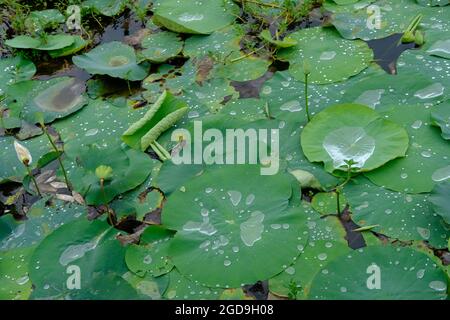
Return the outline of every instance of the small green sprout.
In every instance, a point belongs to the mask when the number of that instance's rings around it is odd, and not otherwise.
[[[311,72],[311,68],[308,60],[304,60],[303,63],[303,70],[305,78],[304,77],[305,86],[304,90],[305,102],[305,109],[307,117],[308,123],[310,120],[309,108],[308,97],[308,78]]]
[[[110,208],[106,199],[106,195],[104,187],[104,182],[111,179],[113,175],[113,171],[112,167],[104,165],[101,165],[96,168],[95,173],[96,177],[99,179],[100,183],[100,188],[103,195],[104,200],[104,204],[107,210],[108,219],[111,225],[115,226],[114,220],[113,218],[113,214]]]

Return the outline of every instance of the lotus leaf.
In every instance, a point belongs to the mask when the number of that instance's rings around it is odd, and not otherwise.
[[[199,34],[209,34],[226,26],[231,24],[235,19],[235,15],[238,11],[238,7],[231,0],[204,0],[192,2],[187,0],[157,0],[154,5],[154,14],[153,18],[156,24],[160,24],[170,30],[175,32]]]
[[[330,172],[337,170],[346,170],[346,161],[352,160],[356,163],[352,166],[359,171],[369,171],[381,166],[392,159],[404,156],[408,146],[408,136],[405,129],[393,122],[384,119],[376,112],[366,106],[354,104],[343,104],[333,106],[317,114],[304,128],[301,135],[301,144],[306,157],[313,162],[324,162],[325,169]]]
[[[159,32],[161,33],[152,34],[144,38],[141,43],[143,48],[146,48],[141,53],[145,58],[152,62],[157,63],[161,63],[167,60],[176,56],[182,51],[183,45],[181,41],[175,33],[167,32]]]
[[[304,29],[293,33],[289,36],[298,42],[296,46],[278,51],[279,58],[290,62],[289,70],[292,76],[297,80],[304,81],[305,77],[304,66],[306,62],[310,67],[309,82],[316,84],[323,84],[337,82],[345,80],[352,76],[356,75],[368,67],[373,58],[372,51],[367,44],[361,41],[351,41],[342,39],[336,31],[330,28],[312,28]]]
[[[74,56],[72,59],[74,64],[92,74],[108,75],[112,77],[125,79],[132,81],[142,80],[147,76],[146,68],[137,64],[136,56],[133,48],[120,42],[114,41],[96,47],[87,53],[79,56]]]
[[[361,300],[378,299],[446,299],[447,284],[444,272],[433,263],[431,259],[424,254],[410,248],[371,246],[349,254],[344,254],[330,262],[314,278],[308,295],[309,299],[357,299]],[[381,272],[380,284],[376,279]],[[327,272],[323,272],[326,268]]]
[[[373,183],[393,190],[410,193],[414,193],[429,192],[437,182],[443,181],[449,178],[450,174],[450,161],[448,157],[450,150],[448,142],[442,139],[438,128],[431,126],[430,121],[430,109],[422,106],[414,106],[403,105],[392,108],[385,112],[385,118],[398,124],[403,126],[408,132],[410,139],[408,150],[404,158],[394,160],[387,164],[381,169],[376,170],[365,174]]]
[[[75,40],[73,36],[69,35],[61,34],[56,35],[49,35],[44,38],[35,38],[30,36],[24,35],[16,36],[15,38],[11,39],[5,41],[5,44],[13,48],[24,49],[30,49],[41,50],[46,51],[55,50],[67,47],[73,44]]]

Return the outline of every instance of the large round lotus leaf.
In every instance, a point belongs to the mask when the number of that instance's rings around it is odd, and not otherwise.
[[[406,247],[402,248],[371,246],[351,253],[342,255],[332,261],[325,267],[329,272],[319,272],[313,280],[308,298],[313,299],[323,299],[366,300],[383,299],[410,300],[421,299],[425,300],[438,299],[447,299],[447,281],[445,273],[428,257],[424,254]]]
[[[432,204],[433,209],[435,213],[442,217],[447,224],[450,230],[450,180],[447,180],[440,183],[436,184],[430,195],[429,200]]]
[[[93,9],[100,14],[106,16],[111,17],[116,15],[123,11],[126,8],[127,2],[126,0],[85,0],[82,4],[84,8],[85,7]]]
[[[356,163],[353,167],[361,171],[369,171],[381,166],[391,160],[404,155],[408,146],[408,137],[406,131],[400,126],[395,123],[381,118],[378,113],[366,106],[354,104],[343,104],[330,107],[316,115],[304,128],[301,135],[301,144],[306,157],[312,162],[324,162],[326,171],[332,172],[337,169],[345,170],[346,165],[345,161],[352,160]]]
[[[166,290],[168,286],[169,282],[169,277],[167,274],[166,276],[154,277],[147,275],[145,277],[141,277],[137,276],[130,272],[126,272],[122,277],[145,299],[157,300],[161,299],[163,294]],[[131,297],[125,298],[130,299]]]
[[[367,226],[379,225],[372,230],[393,238],[406,241],[413,240],[424,240],[429,242],[433,246],[439,248],[445,247],[450,230],[446,228],[441,218],[434,213],[431,205],[428,200],[428,195],[411,195],[399,192],[391,191],[377,186],[366,179],[361,177],[353,180],[345,186],[344,193],[348,201],[352,213],[353,221],[362,227]]]
[[[141,241],[140,245],[132,245],[126,250],[125,260],[128,267],[132,272],[142,277],[148,274],[155,277],[158,277],[171,271],[173,267],[173,263],[170,261],[168,251],[173,234],[173,232],[162,228],[159,226],[149,226],[144,232],[141,237]]]
[[[237,5],[229,0],[202,0],[193,2],[189,0],[158,0],[154,5],[154,14],[153,18],[156,23],[162,25],[168,29],[177,32],[199,34],[209,34],[226,26],[231,24],[235,19],[239,11]]]
[[[296,46],[278,51],[278,58],[289,61],[290,62],[289,71],[293,77],[303,82],[305,78],[304,71],[304,66],[308,65],[310,70],[309,83],[322,84],[343,81],[359,73],[368,67],[373,58],[372,51],[365,42],[359,41],[351,41],[342,39],[334,29],[330,28],[312,28],[301,30],[293,33],[289,36],[299,42]]]
[[[410,139],[410,144],[405,157],[400,159],[393,160],[386,165],[379,169],[365,174],[375,184],[397,191],[412,193],[430,192],[435,183],[448,179],[450,176],[450,146],[447,141],[443,140],[440,134],[440,130],[430,125],[430,109],[422,106],[415,106],[401,105],[395,107],[384,113],[386,119],[397,123],[405,128],[408,132]]]
[[[109,202],[116,196],[122,193],[135,188],[144,182],[150,173],[154,163],[147,154],[133,149],[123,149],[119,146],[111,147],[107,148],[98,146],[94,144],[89,146],[78,154],[75,159],[67,160],[67,172],[74,189],[84,196],[87,204],[101,205]],[[104,189],[102,190],[99,179],[96,175],[96,169],[102,165],[112,167],[112,176],[104,181]]]
[[[435,125],[439,126],[442,132],[441,134],[444,139],[449,140],[450,140],[450,101],[446,102],[432,107],[431,111],[431,115],[432,123]]]
[[[197,300],[211,300],[218,299],[219,295],[223,292],[223,289],[206,287],[201,285],[197,282],[192,281],[182,275],[177,269],[173,269],[169,274],[170,279],[169,281],[169,285],[164,294],[164,298],[172,300],[184,300],[188,299]]]
[[[7,136],[5,137],[1,137],[0,142],[0,149],[2,155],[0,159],[0,182],[4,182],[6,180],[21,182],[27,173],[27,171],[23,164],[18,158],[14,148],[14,138]],[[33,160],[30,166],[31,168],[35,167],[40,157],[49,152],[51,147],[49,145],[48,140],[44,135],[19,142],[29,150]]]
[[[14,57],[6,58],[0,60],[0,96],[4,94],[7,87],[8,86],[15,83],[26,80],[31,79],[36,72],[36,68],[34,64],[30,61],[20,56],[16,56]]]
[[[133,48],[120,42],[115,41],[103,44],[96,47],[87,53],[79,56],[74,56],[72,59],[75,65],[87,71],[92,74],[98,74],[135,81],[144,79],[147,75],[147,69],[137,64],[136,56]]]
[[[144,49],[141,53],[145,58],[152,62],[157,63],[161,63],[165,61],[178,55],[181,51],[183,47],[182,41],[178,38],[176,34],[171,32],[162,32],[152,34],[146,37],[142,40],[141,44]]]
[[[89,145],[95,143],[104,147],[108,147],[117,146],[121,142],[120,138],[123,132],[134,122],[141,118],[145,112],[145,108],[140,108],[136,110],[129,108],[116,106],[100,99],[95,100],[90,100],[87,106],[72,116],[58,121],[53,125],[60,135],[64,143],[64,150],[67,155],[74,158],[84,149]]]
[[[284,265],[290,264],[299,253],[297,246],[305,244],[307,237],[301,233],[306,229],[302,215],[297,211],[286,210],[292,194],[291,178],[285,174],[267,176],[261,175],[259,166],[242,165],[238,166],[226,166],[208,171],[190,181],[183,191],[175,191],[169,198],[162,217],[164,226],[178,231],[171,244],[170,251],[175,266],[186,276],[205,285],[224,287],[234,287],[266,279],[281,271]],[[271,252],[270,260],[266,260],[267,252]],[[243,178],[247,183],[239,183]],[[190,206],[183,205],[190,202]]]
[[[29,281],[28,272],[28,266],[31,254],[33,253],[34,247],[27,247],[29,248],[24,248],[5,251],[0,251],[0,300],[24,300],[28,298],[30,294],[32,286],[31,281]]]
[[[82,216],[87,212],[86,208],[82,206],[57,200],[53,200],[50,205],[46,205],[47,199],[44,198],[33,204],[27,213],[27,219],[23,221],[17,221],[10,215],[5,215],[0,218],[0,250],[8,250],[16,248],[20,248],[29,247],[37,244],[51,232],[64,224],[77,219]]]
[[[331,16],[331,22],[345,39],[354,39],[359,38],[364,40],[377,39],[382,38],[395,33],[400,33],[404,32],[413,18],[420,14],[424,15],[420,25],[424,29],[426,34],[430,31],[435,30],[448,31],[448,7],[435,7],[425,8],[413,0],[381,0],[375,1],[370,0],[359,3],[351,4],[344,6],[340,6],[328,1],[325,4],[324,8],[333,13]],[[380,28],[377,27],[377,9],[381,17]],[[369,7],[370,4],[377,7]]]
[[[29,276],[39,295],[34,298],[67,298],[90,293],[97,291],[101,296],[104,287],[98,279],[112,273],[123,275],[127,270],[124,260],[125,249],[115,238],[117,232],[106,223],[98,220],[90,222],[84,218],[64,225],[47,236],[36,249],[31,259]],[[80,273],[80,290],[71,290],[67,285],[77,283],[68,278],[77,275],[76,268]]]
[[[243,34],[241,30],[234,26],[230,26],[217,31],[216,31],[209,35],[194,35],[185,40],[185,44],[183,50],[183,55],[191,57],[202,57],[211,54],[217,57],[223,58],[236,51],[240,51],[240,44],[239,44]]]
[[[49,35],[44,39],[34,38],[30,36],[24,35],[16,36],[15,38],[5,41],[5,44],[9,46],[14,48],[25,49],[31,49],[47,51],[60,49],[72,45],[74,41],[74,37],[70,35],[61,34],[59,35]]]
[[[298,289],[298,294],[297,299],[303,298],[304,299],[307,295],[311,286],[311,282],[317,273],[331,261],[341,255],[352,252],[352,251],[347,245],[338,242],[326,241],[319,241],[309,242],[309,243],[295,262],[281,273],[269,280],[269,291],[277,296],[288,297],[290,285],[295,285]],[[327,273],[328,269],[325,268],[321,271]]]

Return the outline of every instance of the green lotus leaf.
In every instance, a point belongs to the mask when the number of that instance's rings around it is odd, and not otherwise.
[[[369,0],[361,2],[361,5],[357,4],[351,4],[344,6],[340,6],[329,2],[325,2],[324,8],[332,13],[331,18],[331,22],[345,39],[361,39],[365,40],[378,39],[397,33],[403,33],[407,28],[412,19],[421,13],[423,17],[420,26],[424,30],[426,35],[434,31],[439,31],[442,35],[449,31],[450,24],[448,22],[449,7],[430,7],[425,9],[423,6],[412,0]],[[379,9],[381,23],[377,27],[377,8]],[[375,7],[369,8],[369,5],[374,5]]]
[[[22,248],[5,251],[0,251],[0,300],[24,300],[28,299],[32,289],[31,281],[29,281],[28,272],[28,266],[31,255],[35,248],[33,247],[25,247],[27,248]]]
[[[178,190],[171,194],[164,208],[163,224],[167,227],[178,231],[173,240],[169,252],[176,267],[183,275],[206,286],[221,287],[237,287],[243,284],[250,284],[262,279],[266,279],[280,272],[284,265],[289,265],[299,253],[297,246],[305,244],[307,237],[301,232],[306,231],[306,224],[301,212],[295,210],[285,211],[292,196],[292,178],[285,174],[280,174],[269,176],[260,175],[260,167],[253,165],[241,165],[239,166],[226,166],[209,171],[191,180],[183,191]],[[271,260],[266,259],[267,252],[271,252]],[[190,202],[191,206],[179,205]],[[243,178],[247,184],[239,183]]]
[[[127,2],[126,0],[85,0],[82,4],[83,7],[85,7],[93,9],[100,14],[106,16],[111,17],[116,15],[120,13],[126,8]]]
[[[72,55],[80,51],[89,45],[90,41],[84,39],[80,36],[74,36],[74,41],[71,45],[64,48],[59,49],[50,51],[48,52],[51,57],[53,58],[57,58]]]
[[[346,102],[351,102],[366,105],[374,109],[380,109],[384,106],[407,104],[413,105],[417,104],[428,105],[438,103],[442,101],[447,93],[444,82],[433,80],[426,74],[418,74],[416,70],[407,69],[399,71],[398,75],[390,75],[383,72],[383,74],[366,76],[347,88],[342,99]]]
[[[415,195],[392,191],[379,187],[362,177],[358,177],[344,187],[344,194],[348,201],[354,222],[363,227],[365,226],[376,225],[372,230],[392,238],[405,241],[416,240],[421,240],[429,242],[433,247],[440,248],[445,247],[447,237],[450,235],[450,230],[445,227],[440,218],[433,213],[432,205],[428,202],[429,198],[428,195],[421,194]]]
[[[63,77],[61,78],[56,78],[45,81],[30,81],[17,83],[9,88],[8,95],[14,98],[21,109],[21,117],[31,123],[38,123],[39,120],[35,117],[37,112],[42,113],[46,124],[56,119],[64,117],[78,110],[87,104],[88,100],[85,94],[85,85],[74,78]]]
[[[183,47],[182,41],[178,38],[176,34],[171,32],[163,32],[152,34],[146,37],[142,40],[141,44],[144,49],[141,53],[145,58],[152,62],[156,63],[160,63],[164,62],[169,59],[177,56],[181,51]]]
[[[404,127],[408,133],[410,138],[408,150],[404,158],[393,160],[381,168],[365,174],[373,183],[387,188],[396,191],[411,193],[429,192],[437,182],[444,181],[450,177],[450,161],[448,157],[450,151],[450,147],[447,141],[443,140],[440,134],[440,130],[430,125],[430,109],[423,106],[417,106],[399,105],[383,113],[386,119],[394,122]]]
[[[441,128],[442,133],[441,134],[444,139],[449,140],[450,140],[450,101],[432,107],[431,112],[431,117],[433,124]]]
[[[338,242],[319,240],[320,241],[309,242],[300,255],[292,265],[288,267],[282,272],[269,280],[269,291],[278,296],[288,297],[289,293],[289,287],[292,282],[295,285],[299,291],[296,299],[305,299],[310,289],[311,283],[317,273],[321,271],[326,273],[329,270],[325,268],[329,262],[342,255],[352,252],[352,251],[347,245]]]
[[[24,23],[27,29],[31,33],[41,31],[48,28],[52,27],[56,27],[60,24],[65,22],[65,18],[63,14],[62,14],[56,9],[48,9],[46,10],[36,11],[32,11],[25,20]]]
[[[323,84],[343,81],[353,76],[358,74],[369,66],[373,58],[373,53],[366,43],[361,41],[351,41],[342,39],[336,31],[330,28],[317,28],[302,29],[291,34],[290,37],[299,43],[295,46],[290,48],[279,50],[277,57],[290,62],[289,71],[294,78],[301,81],[305,80],[304,65],[307,63],[310,67],[309,82],[316,84]]]
[[[157,140],[161,133],[173,126],[187,111],[188,107],[185,102],[174,97],[172,94],[165,91],[149,109],[145,115],[138,121],[130,126],[124,133],[122,137],[122,140],[131,147],[137,149],[144,151],[154,142]]]
[[[46,205],[48,198],[44,198],[32,205],[27,214],[28,219],[24,221],[17,221],[10,215],[5,215],[0,218],[0,223],[1,227],[4,231],[0,232],[0,251],[13,249],[30,247],[40,243],[50,232],[56,229],[61,225],[77,219],[87,213],[87,209],[85,207],[71,203],[67,203],[59,200],[54,200],[48,205]]]
[[[125,260],[128,267],[135,274],[142,277],[148,274],[154,277],[158,277],[171,271],[174,265],[173,264],[169,257],[168,249],[170,245],[173,236],[173,232],[158,226],[148,226],[141,237],[141,241],[140,245],[132,245],[126,250]]]
[[[323,162],[327,171],[332,172],[336,170],[345,170],[347,161],[352,159],[355,163],[353,167],[359,171],[369,171],[381,166],[392,159],[404,156],[408,146],[408,136],[405,129],[393,122],[383,119],[378,113],[366,106],[354,104],[344,104],[333,106],[317,114],[304,128],[301,135],[301,143],[303,151],[308,159],[313,162]]]
[[[46,237],[36,249],[31,258],[29,273],[30,278],[35,288],[32,298],[50,298],[81,299],[86,298],[107,299],[124,298],[123,294],[129,294],[128,299],[132,298],[133,289],[127,290],[124,284],[117,275],[123,275],[127,270],[124,260],[125,248],[115,239],[116,233],[107,223],[100,221],[89,221],[84,218],[65,224]],[[70,276],[76,276],[78,270],[80,274],[80,290],[73,290],[72,285],[76,285],[76,280],[70,281]],[[121,290],[116,290],[116,295],[111,294],[109,290],[114,290],[116,285]]]
[[[36,68],[34,64],[30,61],[20,56],[13,57],[0,59],[0,96],[4,95],[7,87],[15,83],[31,79],[36,72]]]
[[[428,199],[432,204],[434,212],[443,218],[445,222],[446,222],[450,230],[450,180],[446,180],[435,185]]]
[[[162,25],[171,31],[183,33],[204,34],[209,34],[224,27],[231,24],[235,19],[235,14],[238,14],[238,8],[236,4],[229,0],[218,0],[198,1],[194,2],[187,0],[177,1],[179,0],[159,0],[154,3],[154,14],[153,18],[155,23]]]
[[[74,189],[84,196],[87,204],[101,205],[109,202],[116,196],[122,193],[135,188],[144,182],[151,171],[153,163],[147,154],[141,152],[133,149],[124,149],[119,146],[105,148],[94,145],[89,145],[86,149],[80,150],[80,154],[74,159],[67,160],[67,167],[73,169],[68,169],[68,175]],[[101,187],[100,182],[94,171],[101,165],[112,167],[112,177],[104,182],[104,191]],[[105,153],[107,153],[108,157],[104,157]]]
[[[447,281],[445,273],[425,254],[406,247],[393,247],[371,246],[348,254],[344,254],[327,264],[324,269],[315,276],[312,282],[308,297],[310,299],[350,300],[354,299],[363,300],[387,299],[406,300],[422,299],[426,300],[439,299],[447,299]]]
[[[11,39],[5,41],[5,44],[11,47],[21,49],[32,49],[46,51],[55,50],[67,47],[74,43],[74,37],[70,35],[60,34],[56,35],[49,35],[44,38],[34,38],[30,36],[24,35],[16,36],[15,38]]]
[[[282,40],[273,39],[271,34],[269,30],[264,30],[260,33],[260,37],[266,41],[274,45],[278,48],[287,48],[292,47],[298,44],[298,41],[290,37],[286,37]]]
[[[83,109],[69,117],[57,121],[54,125],[64,143],[64,150],[67,155],[72,158],[76,157],[91,144],[96,143],[104,147],[116,146],[120,144],[122,132],[134,122],[141,118],[145,112],[144,108],[140,108],[136,110],[124,107],[118,107],[100,99],[95,100],[89,100],[89,104]]]
[[[74,64],[80,68],[84,69],[92,74],[108,75],[112,77],[126,79],[132,81],[142,80],[146,77],[147,71],[145,67],[138,65],[135,53],[133,48],[127,45],[117,41],[113,41],[98,46],[87,53],[79,56],[74,56],[72,59]]]

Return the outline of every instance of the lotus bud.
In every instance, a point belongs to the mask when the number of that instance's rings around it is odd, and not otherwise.
[[[101,165],[97,167],[95,171],[96,176],[101,180],[107,180],[111,178],[112,176],[113,169],[109,166],[103,165]]]
[[[28,149],[27,148],[16,141],[14,141],[14,147],[18,158],[25,166],[29,166],[32,162],[32,157]]]
[[[422,32],[418,30],[417,32],[416,30],[415,37],[415,41],[416,45],[421,46],[423,45],[425,41],[424,40],[424,36]]]
[[[311,73],[311,69],[310,64],[308,60],[304,60],[303,63],[303,71],[305,75],[309,75]]]
[[[401,41],[403,42],[401,43],[410,43],[415,41],[415,37],[413,33],[414,32],[408,31],[406,31],[402,37]]]

